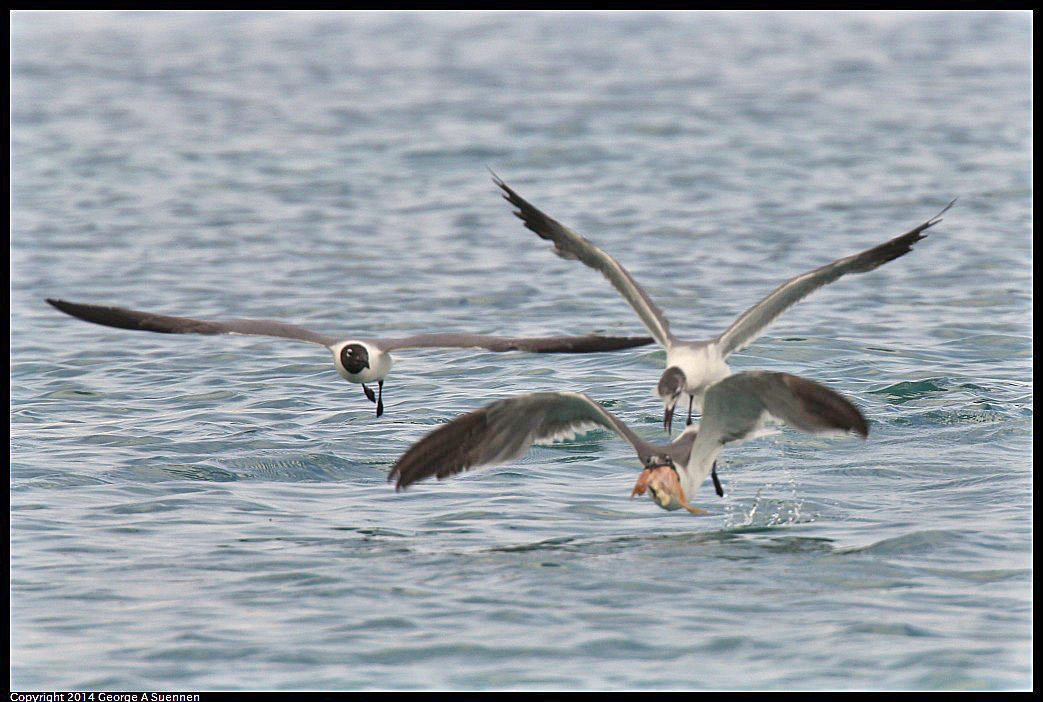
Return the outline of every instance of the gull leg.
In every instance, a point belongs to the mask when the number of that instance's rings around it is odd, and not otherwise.
[[[724,493],[723,488],[720,482],[716,472],[716,461],[715,461],[711,472],[711,476],[715,487],[715,490],[718,496],[724,498]]]
[[[366,396],[371,402],[375,402],[376,398],[373,391],[363,382],[362,387]]]
[[[694,397],[690,396],[687,420],[686,425],[687,426],[692,424],[692,412]]]
[[[384,408],[382,401],[382,389],[384,382],[383,380],[378,380],[378,392],[376,412],[376,416],[379,417],[383,414]]]

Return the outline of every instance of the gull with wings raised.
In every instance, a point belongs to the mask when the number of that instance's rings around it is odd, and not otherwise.
[[[684,394],[689,398],[687,423],[691,424],[693,407],[700,409],[707,389],[731,373],[726,361],[730,354],[746,347],[764,332],[765,328],[787,309],[817,289],[849,273],[865,273],[908,253],[914,244],[925,237],[924,231],[941,221],[941,217],[956,201],[951,202],[937,215],[902,235],[862,252],[842,258],[787,280],[756,304],[745,311],[719,336],[699,341],[684,341],[672,334],[667,318],[646,292],[617,260],[577,233],[539,210],[493,173],[493,181],[502,189],[504,198],[518,209],[514,212],[532,232],[554,243],[554,252],[564,259],[576,259],[603,274],[633,309],[655,339],[667,352],[666,367],[655,389],[664,406],[664,428],[670,432],[675,406]]]

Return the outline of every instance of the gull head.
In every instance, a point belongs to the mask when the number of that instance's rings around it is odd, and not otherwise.
[[[683,371],[677,366],[671,366],[664,371],[659,380],[656,391],[663,403],[664,409],[664,429],[669,433],[672,428],[672,420],[675,406],[683,393],[686,381],[686,377]]]
[[[645,461],[645,468],[639,477],[631,493],[631,497],[644,494],[648,492],[651,499],[663,509],[671,511],[683,508],[695,515],[709,514],[703,510],[690,506],[682,488],[678,474],[671,458],[665,455],[651,455]]]
[[[357,343],[349,343],[340,350],[340,362],[344,369],[351,375],[358,375],[365,369],[370,368],[369,353],[364,345]]]

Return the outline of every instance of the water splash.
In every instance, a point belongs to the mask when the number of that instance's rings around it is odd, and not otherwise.
[[[729,528],[757,526],[756,527],[784,525],[814,521],[815,516],[803,513],[804,499],[797,494],[797,484],[791,475],[786,475],[785,486],[790,495],[784,499],[762,497],[762,493],[775,487],[775,483],[766,483],[758,489],[751,502],[729,503],[725,506],[725,526]]]

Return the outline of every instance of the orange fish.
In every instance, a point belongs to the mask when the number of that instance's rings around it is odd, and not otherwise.
[[[644,494],[647,490],[651,490],[653,500],[664,509],[673,510],[684,508],[692,514],[701,516],[710,514],[709,512],[689,505],[675,469],[666,465],[661,465],[656,467],[646,468],[640,475],[632,492],[631,497]]]

